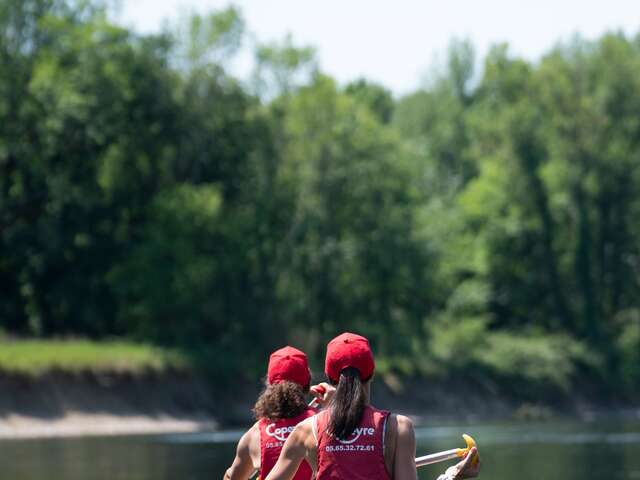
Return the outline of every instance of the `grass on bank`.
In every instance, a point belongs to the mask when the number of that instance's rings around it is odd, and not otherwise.
[[[22,339],[18,340],[0,339],[0,372],[36,376],[54,371],[72,373],[90,372],[95,373],[129,373],[134,374],[152,371],[159,372],[169,370],[185,370],[190,368],[189,360],[179,352],[149,345],[122,341],[58,340],[44,340]]]

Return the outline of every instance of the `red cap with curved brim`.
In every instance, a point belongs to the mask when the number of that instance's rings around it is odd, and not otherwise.
[[[327,347],[325,366],[325,372],[328,378],[333,382],[338,382],[342,370],[348,367],[353,367],[359,370],[361,380],[367,380],[373,375],[375,368],[375,364],[372,352],[368,341],[366,338],[356,334],[346,332],[342,334],[330,341]]]
[[[305,353],[293,347],[287,346],[272,353],[269,360],[268,371],[267,376],[269,384],[275,384],[284,381],[288,381],[296,383],[304,388],[308,387],[310,383],[310,374],[307,357]]]

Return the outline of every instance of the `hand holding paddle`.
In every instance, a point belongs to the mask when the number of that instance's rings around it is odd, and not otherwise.
[[[472,478],[477,476],[480,470],[480,461],[475,440],[467,434],[462,434],[467,445],[466,448],[458,448],[444,451],[416,458],[416,467],[437,463],[456,458],[464,457],[464,459],[454,466],[448,468],[445,474],[445,479],[459,479]]]
[[[477,448],[473,447],[463,461],[460,462],[456,465],[448,468],[445,473],[447,478],[456,479],[464,479],[477,477],[480,470],[480,460],[477,452]]]
[[[315,385],[311,386],[309,390],[311,394],[315,396],[315,397],[309,404],[310,407],[315,408],[319,407],[321,408],[327,405],[332,398],[335,392],[335,387],[325,382]]]

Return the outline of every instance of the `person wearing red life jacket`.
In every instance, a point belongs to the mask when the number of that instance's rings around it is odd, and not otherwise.
[[[306,355],[300,350],[287,346],[272,353],[269,360],[266,387],[259,397],[254,407],[254,413],[257,421],[242,437],[238,444],[234,461],[225,474],[224,480],[248,480],[259,470],[261,479],[265,478],[276,463],[284,443],[299,422],[314,415],[319,410],[307,406],[305,396],[310,390],[310,373]],[[311,392],[316,396],[316,404],[322,405],[331,398],[334,388],[324,383],[313,387]],[[301,462],[291,478],[298,480],[311,480],[312,470],[307,462]]]
[[[331,384],[336,385],[336,391],[327,409],[303,421],[297,425],[285,443],[279,459],[265,480],[290,480],[294,478],[299,465],[305,461],[313,468],[316,480],[417,480],[417,473],[415,463],[416,445],[412,422],[406,417],[377,409],[370,404],[370,384],[375,368],[374,360],[367,338],[350,333],[344,333],[329,342],[326,353],[325,372]],[[448,469],[439,479],[458,479],[476,477],[479,472],[479,458],[475,446],[460,463]]]

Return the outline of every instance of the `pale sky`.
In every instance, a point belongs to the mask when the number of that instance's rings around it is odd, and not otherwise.
[[[157,32],[165,19],[174,20],[186,9],[204,12],[224,7],[232,3],[241,9],[249,30],[261,41],[279,40],[291,33],[296,44],[316,46],[322,69],[344,83],[362,76],[381,83],[398,94],[407,93],[420,85],[425,73],[445,53],[451,37],[468,38],[475,44],[479,56],[484,56],[491,44],[507,41],[513,53],[535,61],[560,40],[567,41],[577,32],[590,40],[609,30],[620,30],[633,35],[640,31],[640,0],[421,0],[324,0],[320,1],[292,0],[238,0],[234,2],[223,0],[121,0],[120,21],[142,32]]]

